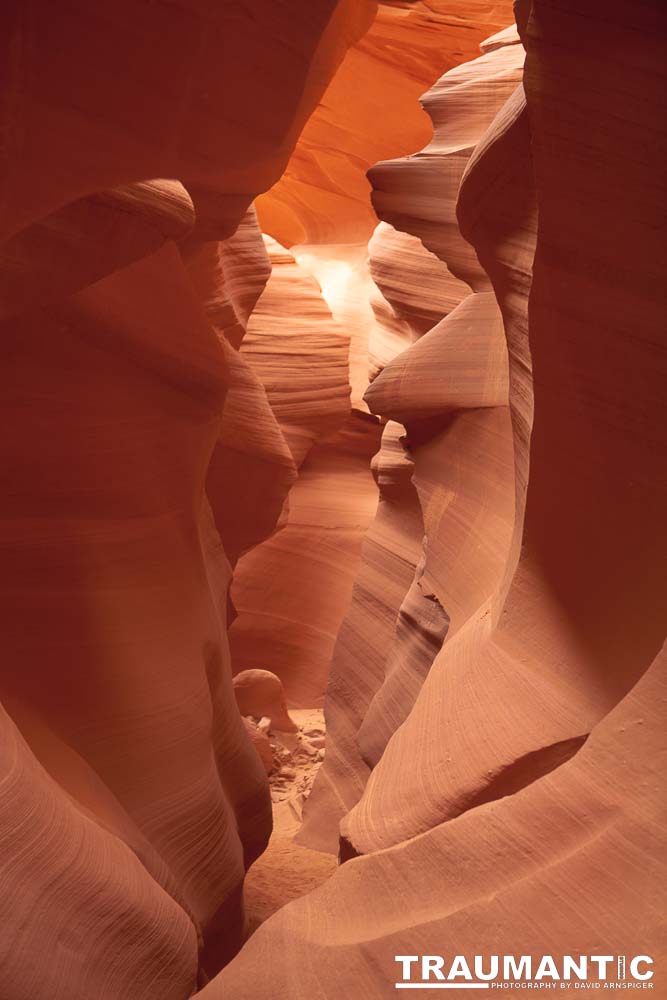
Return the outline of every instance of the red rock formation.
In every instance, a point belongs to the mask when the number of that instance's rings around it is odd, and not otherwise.
[[[663,145],[664,11],[652,0],[629,12],[614,0],[518,0],[517,25],[488,37],[481,56],[445,73],[424,99],[435,133],[422,153],[404,157],[429,137],[415,94],[508,20],[507,3],[387,0],[365,39],[374,3],[221,4],[200,0],[62,6],[27,0],[3,11],[0,188],[3,473],[0,710],[0,993],[4,1000],[82,1000],[383,998],[395,992],[397,954],[650,954],[658,970],[667,957],[660,927],[665,878],[665,654],[664,299],[655,208]],[[292,703],[317,703],[335,642],[327,700],[327,749],[300,838],[347,861],[327,882],[301,899],[291,871],[283,907],[212,980],[241,944],[243,874],[266,845],[271,823],[265,726],[245,723],[238,711],[265,712],[232,677],[227,610],[233,565],[239,614],[230,632],[237,667],[276,668]],[[383,155],[370,174],[380,224],[370,243],[373,303],[361,247],[375,226],[363,171]],[[276,181],[260,207],[260,218],[295,254],[269,241],[273,275],[250,201]],[[300,848],[308,888],[330,872]],[[284,834],[262,876],[290,866]],[[340,62],[341,67],[289,160],[299,133]],[[361,406],[368,338],[372,383]],[[382,447],[368,469],[382,421]]]
[[[303,123],[350,42],[365,28],[372,5],[326,3],[267,9],[257,0],[238,10],[200,0],[159,7],[121,2],[107,12],[74,2],[65,10],[35,1],[6,8],[1,39],[4,85],[0,228],[9,248],[3,281],[5,366],[3,468],[8,486],[3,501],[2,703],[3,789],[0,805],[4,913],[0,981],[7,1000],[42,996],[47,974],[49,997],[184,997],[196,987],[199,964],[213,971],[238,947],[242,931],[240,896],[244,869],[264,846],[271,826],[266,778],[234,705],[224,623],[229,566],[204,493],[212,451],[226,441],[221,422],[262,395],[213,332],[226,324],[215,299],[195,292],[198,253],[224,268],[235,339],[262,278],[237,291],[225,249],[201,249],[202,240],[233,235],[253,195],[277,179]],[[292,460],[265,441],[248,460],[256,469],[267,456],[289,480]],[[211,501],[219,529],[231,536],[230,505],[212,488]],[[269,531],[274,511],[259,530],[242,522],[241,549]],[[180,183],[144,181],[165,175],[179,177]]]
[[[274,731],[293,732],[298,728],[289,716],[281,681],[276,675],[264,670],[252,669],[238,673],[233,679],[234,694],[240,713],[244,716],[251,715],[268,718]]]
[[[415,339],[461,299],[460,283],[450,275],[448,295],[435,285],[446,265],[431,256],[432,306],[423,305],[424,260],[414,239],[415,287],[410,295],[405,275],[398,281],[403,290],[387,289],[391,303],[376,297],[377,323],[368,304],[373,288],[366,267],[366,240],[376,220],[368,200],[369,187],[364,170],[383,155],[412,151],[428,138],[430,126],[415,97],[442,69],[472,54],[485,31],[503,26],[503,5],[480,3],[452,14],[451,3],[384,4],[368,34],[349,54],[303,133],[282,180],[257,203],[263,227],[288,245],[298,242],[295,258],[317,278],[332,313],[351,335],[349,371],[353,408],[366,410],[362,397],[368,382],[369,352],[372,375],[396,350],[401,338]],[[318,522],[331,539],[327,524],[350,516],[328,499],[320,515],[308,499],[309,536],[293,528],[297,509],[285,533],[245,559],[236,588],[236,601],[250,612],[236,622],[232,631],[233,652],[238,666],[267,666],[281,675],[295,704],[320,704],[334,640],[349,597],[359,555],[360,530],[365,530],[367,520],[351,513],[358,530],[343,547],[325,544],[328,559],[318,567],[304,552],[312,551],[312,530]],[[357,511],[372,509],[374,493],[364,471],[374,440],[372,427],[354,422],[355,440],[363,428],[367,442],[355,475]],[[298,285],[290,284],[288,310],[276,300],[266,302],[266,319],[270,325],[281,311],[292,317]],[[327,471],[329,497],[344,489],[352,504],[350,474],[339,482]],[[291,497],[304,508],[305,479]],[[406,268],[405,248],[411,237],[395,233]],[[320,484],[327,455],[315,456]],[[280,577],[293,582],[288,592],[275,583]],[[388,241],[389,226],[373,242]],[[381,271],[381,252],[376,252],[373,266]],[[278,378],[288,379],[283,357]],[[411,54],[397,61],[397,52]],[[265,319],[257,312],[257,326]],[[505,20],[511,16],[506,3]]]
[[[664,375],[655,346],[662,341],[655,262],[659,259],[652,186],[660,165],[657,143],[637,154],[639,137],[665,128],[654,98],[664,17],[656,4],[646,4],[629,34],[620,6],[535,1],[520,5],[520,26],[527,50],[526,111],[521,90],[511,95],[471,154],[458,199],[458,219],[491,280],[504,321],[509,355],[512,503],[504,518],[506,547],[498,556],[487,604],[473,608],[481,580],[455,561],[474,533],[507,505],[510,494],[479,447],[481,425],[462,412],[454,424],[474,431],[467,467],[447,468],[448,458],[466,455],[448,430],[432,438],[426,412],[415,450],[417,487],[430,470],[435,489],[465,500],[460,539],[445,513],[426,529],[431,577],[453,615],[449,632],[406,720],[383,747],[367,744],[389,714],[366,715],[357,738],[375,767],[360,802],[342,825],[349,844],[359,853],[323,887],[271,919],[204,996],[261,994],[268,980],[259,972],[247,986],[249,970],[266,968],[266,956],[280,948],[286,960],[270,974],[272,997],[387,996],[398,976],[395,954],[439,954],[451,946],[459,954],[599,954],[648,954],[663,962],[659,886],[665,884],[664,745],[660,716],[665,700],[664,624],[656,607],[663,594],[664,534],[657,512],[666,499],[657,459],[666,450],[658,406]],[[371,405],[405,399],[402,415],[411,417],[408,378],[429,373],[419,360],[435,330],[386,367],[369,392]],[[441,232],[429,210],[427,242],[476,287],[483,278],[456,233],[452,212]],[[337,750],[338,773],[326,764],[320,780],[350,798],[355,755],[353,725]],[[490,388],[488,380],[463,382],[454,342],[450,359],[457,408]],[[351,717],[338,693],[346,681],[331,683],[331,719]],[[392,189],[392,222],[415,214]],[[484,490],[461,492],[465,477],[475,472],[487,480]],[[482,65],[511,58],[495,38]],[[486,500],[487,511],[466,522],[474,498]],[[434,383],[428,410],[447,398]],[[534,394],[534,418],[529,467],[527,446]],[[358,676],[348,656],[343,677]],[[468,370],[483,377],[490,369],[483,363]],[[465,306],[468,300],[441,323],[445,329]],[[380,694],[392,683],[389,670]],[[474,322],[468,335],[482,336]],[[488,290],[471,297],[488,301]]]
[[[343,327],[333,319],[317,282],[276,242],[266,238],[274,271],[253,313],[241,349],[242,356],[266,390],[269,403],[301,474],[292,488],[282,530],[240,560],[231,595],[238,614],[229,632],[234,669],[268,669],[281,676],[291,705],[310,707],[322,704],[333,644],[349,601],[358,564],[362,538],[375,509],[376,495],[369,471],[369,461],[377,446],[379,428],[375,422],[350,413],[350,339]],[[273,469],[273,481],[269,487],[275,495],[280,482]],[[256,496],[262,506],[267,501],[260,491]],[[252,510],[252,524],[259,523]]]
[[[372,299],[375,321],[369,340],[369,375],[372,380],[391,360],[430,330],[437,322],[454,309],[469,292],[469,287],[451,275],[444,262],[425,249],[419,238],[395,229],[387,223],[379,223],[369,243],[369,259],[370,271],[377,288]],[[396,265],[400,259],[400,270]]]
[[[273,768],[273,752],[268,735],[251,719],[244,717],[244,725],[251,741],[261,761],[267,775],[270,775]]]
[[[272,270],[268,284],[251,317],[247,334],[241,346],[241,352],[266,389],[269,402],[297,465],[301,464],[316,441],[336,431],[348,415],[350,408],[350,389],[348,375],[349,337],[341,327],[334,322],[317,282],[301,269],[290,253],[268,237],[267,244]]]
[[[90,822],[91,857],[115,834],[145,846],[167,874],[159,882],[182,906],[201,934],[207,928],[208,959],[214,965],[239,936],[238,896],[244,864],[260,851],[271,827],[262,775],[249,752],[231,699],[231,679],[219,613],[230,573],[216,533],[205,517],[203,489],[209,457],[218,432],[225,374],[218,343],[202,312],[173,242],[155,253],[54,304],[28,311],[3,324],[9,390],[3,395],[4,425],[22,430],[5,443],[4,456],[13,490],[5,495],[4,564],[9,575],[3,605],[6,664],[21,664],[2,675],[3,700],[29,747],[74,811],[83,809]],[[87,893],[103,894],[120,921],[126,904],[94,868],[68,891],[85,909]],[[68,915],[57,907],[43,910],[29,931],[58,949],[58,923]],[[42,440],[37,491],[33,467],[25,462],[26,440]],[[129,975],[146,976],[157,953],[138,951]],[[195,981],[196,953],[173,974],[177,982]],[[36,863],[8,854],[2,860],[13,868]],[[92,968],[80,974],[94,995],[96,974]],[[5,823],[15,814],[11,799],[4,799]],[[157,923],[158,939],[173,932]],[[37,796],[32,809],[43,809]]]
[[[365,171],[379,160],[414,152],[429,140],[431,124],[417,103],[422,93],[445,71],[479,54],[479,43],[494,30],[505,28],[512,19],[512,3],[504,0],[381,0],[376,18],[365,35],[351,47],[317,109],[303,130],[285,173],[271,191],[257,200],[261,226],[286,246],[309,244],[367,243],[377,221],[369,202],[370,189]]]
[[[403,245],[385,229],[370,244],[382,251],[374,271],[384,293],[412,322],[407,325],[415,344],[388,364],[365,395],[371,409],[406,426],[409,455],[414,462],[415,498],[409,471],[392,506],[403,506],[400,522],[413,525],[413,558],[405,569],[403,547],[386,552],[385,572],[399,565],[409,573],[401,596],[391,604],[388,615],[363,626],[382,657],[371,673],[363,647],[357,645],[333,660],[328,711],[329,752],[306,812],[303,842],[335,850],[336,822],[358,801],[370,766],[378,765],[389,738],[408,715],[448,629],[450,642],[459,630],[469,631],[485,613],[502,580],[514,521],[514,479],[505,340],[502,322],[488,278],[458,229],[455,206],[460,179],[476,142],[520,80],[524,53],[514,32],[505,45],[444,75],[425,101],[436,124],[433,141],[423,153],[376,166],[370,174],[378,186],[373,199],[380,213],[411,228],[414,252],[424,261],[428,273],[441,275],[429,314],[445,317],[423,337],[424,322],[410,306],[411,268],[403,280],[405,254],[390,251]],[[364,621],[367,598],[360,589],[349,613],[350,621]],[[410,822],[404,805],[381,813],[392,822]],[[411,769],[415,745],[407,754],[402,745],[398,771]],[[372,849],[355,829],[354,849]],[[431,246],[445,258],[439,268],[425,246]],[[356,811],[345,820],[345,837],[359,815]],[[418,524],[407,514],[418,498]],[[394,784],[397,794],[412,782],[410,778]],[[363,803],[373,801],[374,775]],[[387,591],[381,577],[375,591]],[[385,514],[381,505],[378,529]]]
[[[297,475],[293,459],[258,375],[238,351],[245,335],[249,317],[262,293],[271,273],[271,266],[256,220],[254,209],[249,209],[232,238],[225,241],[197,243],[188,253],[188,270],[219,339],[229,371],[227,392],[224,401],[219,439],[211,457],[207,474],[206,489],[228,561],[234,566],[239,556],[268,537],[279,522],[286,496]],[[228,488],[231,481],[235,483],[234,491]]]
[[[177,0],[158,14],[151,3],[120,0],[104,15],[78,0],[56,14],[47,0],[31,0],[27,5],[12,1],[4,10],[3,54],[6,136],[0,233],[4,239],[80,197],[144,178],[175,176],[197,191],[209,229],[214,221],[215,239],[232,235],[253,194],[267,189],[280,175],[306,119],[348,47],[367,29],[375,9],[375,3],[326,0],[315,7],[300,2],[288,12],[276,6],[268,10],[263,0],[249,0],[242,16],[235,7],[206,0]],[[43,171],[45,155],[57,163],[57,169]],[[244,125],[249,119],[257,122],[251,133]]]
[[[434,285],[445,266],[432,257],[432,302],[430,308],[417,303],[417,288],[409,295],[405,278],[391,305],[378,300],[379,322],[375,323],[369,299],[374,289],[366,264],[366,241],[375,222],[365,170],[381,156],[411,151],[428,138],[430,127],[415,98],[445,68],[472,54],[485,32],[503,26],[502,8],[510,18],[510,5],[479,3],[452,14],[451,3],[382,4],[370,31],[350,52],[305,130],[280,182],[257,202],[262,228],[293,248],[297,262],[317,279],[334,318],[351,335],[348,370],[353,410],[368,411],[362,397],[368,383],[369,352],[385,359],[412,320],[421,334],[457,303],[457,281],[450,276],[451,294],[445,295]],[[230,632],[236,667],[266,667],[279,673],[294,705],[321,705],[333,648],[358,567],[362,535],[375,508],[376,493],[367,471],[370,455],[377,448],[378,427],[354,418],[340,439],[313,452],[290,499],[291,512],[285,531],[245,557],[235,584],[235,603],[242,612]],[[285,403],[298,389],[325,404],[316,366],[326,362],[321,305],[292,271],[293,265],[273,252],[278,267],[251,323],[261,337],[256,348],[244,343],[251,359],[258,351],[264,360],[259,370],[282,426],[286,425]],[[279,345],[267,350],[267,336],[286,345],[289,338],[312,336],[314,318],[320,330],[308,370],[290,373],[290,363]],[[301,398],[301,409],[287,429],[288,440],[305,416],[306,400]],[[415,251],[420,275],[412,276],[423,299],[423,260]],[[326,412],[335,421],[336,409],[333,398]],[[403,249],[408,236],[395,234]]]
[[[397,954],[534,955],[533,971],[542,954],[598,955],[603,941],[605,954],[650,954],[659,970],[664,947],[660,939],[661,895],[658,886],[664,884],[662,782],[664,743],[654,710],[666,698],[664,652],[636,687],[593,731],[587,743],[572,759],[543,778],[496,801],[490,801],[397,846],[344,864],[326,884],[280,912],[259,929],[238,958],[200,993],[204,1000],[215,1000],[230,993],[242,1000],[268,995],[279,1000],[304,1000],[311,997],[363,996],[383,1000],[401,978]],[[560,994],[580,995],[576,982],[558,983]]]
[[[358,415],[350,418],[340,432],[314,447],[302,467],[298,483],[290,490],[288,519],[282,530],[241,559],[231,592],[238,615],[230,630],[230,643],[235,669],[268,668],[282,677],[290,706],[309,707],[322,705],[333,647],[350,600],[359,562],[364,533],[375,512],[377,497],[368,466],[378,443],[379,425]]]

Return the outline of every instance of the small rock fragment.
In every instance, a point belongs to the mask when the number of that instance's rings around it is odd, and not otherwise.
[[[239,710],[243,716],[251,715],[270,718],[271,729],[286,732],[296,732],[298,728],[288,714],[282,683],[278,677],[270,671],[259,669],[250,669],[239,672],[233,679],[233,688]]]

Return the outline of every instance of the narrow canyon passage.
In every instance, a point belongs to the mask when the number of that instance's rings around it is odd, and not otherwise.
[[[304,254],[299,247],[292,255],[265,236],[272,264],[270,280],[250,319],[241,351],[262,381],[300,472],[290,490],[282,529],[239,559],[230,590],[236,616],[229,629],[232,674],[246,676],[247,671],[268,670],[281,680],[290,715],[301,731],[296,735],[284,733],[273,719],[265,737],[255,728],[263,725],[260,705],[246,719],[267,760],[273,805],[273,831],[266,850],[250,869],[244,884],[245,915],[249,934],[281,906],[322,884],[335,870],[337,857],[296,844],[304,806],[325,754],[324,701],[336,637],[349,607],[361,557],[362,542],[378,507],[378,489],[371,472],[371,462],[380,445],[381,424],[362,401],[368,382],[368,339],[373,321],[370,275],[365,245],[315,248]],[[345,407],[332,405],[332,396],[345,388]]]
[[[364,398],[371,382],[409,345],[414,344],[470,294],[470,285],[455,277],[406,224],[397,229],[377,217],[367,182],[341,215],[327,216],[326,242],[320,242],[318,203],[339,188],[340,163],[335,163],[330,174],[318,177],[302,163],[303,149],[318,130],[318,117],[327,114],[327,142],[332,128],[346,128],[355,142],[383,143],[383,153],[404,151],[406,123],[423,134],[423,113],[415,97],[410,105],[404,98],[402,119],[369,123],[368,134],[360,134],[360,106],[335,99],[365,77],[367,67],[353,59],[351,50],[303,134],[280,182],[259,201],[259,225],[276,228],[262,234],[272,271],[250,318],[239,350],[261,382],[299,472],[289,491],[281,529],[241,557],[235,568],[230,597],[236,613],[229,630],[232,673],[245,681],[247,671],[268,670],[281,679],[288,709],[322,708],[334,651],[361,567],[362,545],[381,503],[387,507],[385,476],[400,475],[392,535],[385,539],[374,587],[385,602],[385,650],[373,650],[378,672],[393,672],[392,661],[407,655],[410,691],[393,693],[405,713],[447,632],[449,617],[433,594],[422,589],[424,528],[423,508],[411,480],[414,470],[404,425],[393,423],[380,453],[384,420],[370,413]],[[251,929],[285,903],[311,889],[332,874],[336,852],[337,840],[309,842],[308,828],[324,823],[334,833],[328,808],[311,810],[305,837],[299,838],[301,820],[321,759],[305,754],[273,726],[264,735],[254,730],[255,741],[262,741],[272,787],[274,826],[269,847],[255,863],[245,881],[246,914]],[[466,84],[481,93],[492,75],[503,72],[508,85],[490,98],[476,127],[479,135],[517,79],[524,58],[516,31],[509,31],[497,47],[511,46],[512,58],[494,58]],[[290,222],[318,242],[284,248],[273,236],[284,231],[286,205],[291,211]],[[425,440],[433,439],[449,419],[445,398],[435,404]],[[420,50],[415,63],[424,75],[433,74],[436,52]],[[437,198],[454,204],[460,168]],[[295,173],[310,188],[295,201],[292,188]],[[363,166],[348,156],[344,167],[347,182]],[[349,672],[344,630],[336,658]],[[416,653],[401,647],[413,645],[416,627],[427,639]],[[339,149],[318,146],[318,159],[341,157]],[[397,575],[395,599],[389,604],[388,577]],[[245,722],[251,728],[262,724],[260,707]],[[505,367],[504,347],[499,335],[496,363]],[[386,529],[384,508],[375,527],[380,537]],[[364,233],[366,242],[346,243],[341,240]],[[354,623],[361,590],[349,614]],[[459,36],[448,28],[449,46]],[[372,642],[378,630],[368,623]],[[310,749],[306,734],[297,737]],[[397,37],[406,31],[398,22]]]
[[[618,0],[169,0],[116,0],[114,5],[18,0],[0,14],[0,241],[0,322],[3,339],[0,658],[0,1000],[387,1000],[399,988],[511,988],[503,957],[525,956],[530,986],[545,956],[589,956],[578,981],[551,975],[561,994],[600,985],[591,956],[607,956],[621,979],[664,988],[665,786],[665,600],[667,593],[664,243],[655,217],[664,150],[665,10],[657,0],[629,9]],[[500,958],[496,977],[443,971],[454,956]],[[652,975],[634,976],[631,956],[639,956]]]
[[[369,304],[347,296],[349,281],[340,282],[334,302],[346,319],[336,320],[318,282],[290,253],[268,239],[272,273],[252,315],[240,351],[262,383],[300,474],[287,499],[282,529],[240,559],[232,585],[232,600],[238,614],[229,631],[233,670],[259,668],[275,672],[283,682],[290,705],[297,707],[322,707],[334,642],[350,599],[359,561],[362,541],[377,506],[377,492],[369,465],[379,446],[380,428],[378,417],[371,417],[361,399],[368,383],[359,381],[368,366],[368,330],[373,314]],[[360,262],[371,285],[364,257]]]

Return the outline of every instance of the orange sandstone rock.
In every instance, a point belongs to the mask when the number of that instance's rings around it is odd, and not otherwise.
[[[251,669],[237,673],[232,682],[235,699],[242,716],[253,715],[259,718],[265,716],[271,720],[272,728],[278,731],[296,731],[297,727],[290,717],[288,713],[281,681],[276,675],[267,670]]]

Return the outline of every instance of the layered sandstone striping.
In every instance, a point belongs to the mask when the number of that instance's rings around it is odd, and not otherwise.
[[[295,244],[366,244],[377,222],[369,201],[370,187],[365,172],[379,160],[411,153],[427,144],[432,130],[429,120],[419,106],[419,97],[443,72],[478,55],[480,42],[493,31],[504,28],[512,19],[512,4],[507,0],[392,0],[379,3],[377,15],[368,31],[349,50],[318,107],[304,128],[285,172],[271,190],[257,200],[261,227],[289,248]]]
[[[273,273],[251,317],[240,353],[264,387],[272,411],[299,470],[299,478],[289,494],[281,531],[248,553],[238,565],[231,594],[237,614],[229,633],[235,671],[251,668],[272,670],[283,680],[290,704],[308,708],[322,704],[333,643],[349,601],[364,533],[376,507],[376,495],[368,464],[377,446],[379,430],[376,420],[352,412],[350,400],[350,335],[333,317],[318,282],[283,247],[266,237]]]
[[[253,223],[233,238],[252,197],[277,179],[301,128],[348,45],[366,28],[373,4],[327,3],[266,9],[258,0],[237,8],[198,0],[163,5],[119,3],[105,12],[86,5],[12,4],[3,12],[3,155],[0,176],[0,227],[5,244],[2,282],[6,388],[3,394],[3,644],[2,696],[3,790],[0,808],[4,916],[0,965],[3,996],[15,1000],[43,995],[46,975],[49,998],[184,997],[238,947],[243,933],[241,891],[244,869],[266,844],[271,822],[267,781],[233,701],[225,616],[230,567],[219,536],[243,549],[271,531],[283,497],[257,527],[238,514],[213,484],[211,456],[230,444],[229,430],[256,411],[267,432],[261,443],[248,432],[225,470],[257,469],[255,484],[243,483],[246,498],[282,476],[282,493],[295,472],[262,387],[225,338],[235,342],[266,276],[266,261]],[[219,270],[214,290],[200,270]]]
[[[6,100],[0,107],[3,395],[0,990],[7,1000],[386,997],[399,977],[395,954],[651,954],[659,967],[664,882],[664,298],[655,212],[665,119],[655,81],[664,80],[664,14],[656,0],[633,10],[632,26],[620,2],[544,0],[516,3],[520,43],[505,2],[9,4],[0,36]],[[350,859],[321,888],[332,861],[298,849],[307,879],[295,884],[286,823],[256,874],[254,919],[275,911],[276,893],[265,883],[287,869],[286,907],[206,986],[243,938],[242,879],[270,834],[269,763],[262,719],[248,729],[236,707],[226,632],[232,564],[237,564],[236,667],[274,667],[294,704],[320,699],[335,642],[327,702],[327,752],[308,806],[302,841]],[[269,241],[268,257],[250,203],[279,178],[302,127],[340,61],[341,71],[308,124],[283,180],[261,201],[260,216],[294,255]],[[370,242],[371,289],[360,249],[374,228],[365,172],[382,222]],[[413,99],[447,65],[425,102],[434,130]],[[361,411],[367,337],[373,381]]]
[[[376,492],[367,472],[370,456],[379,444],[379,427],[357,418],[353,411],[368,412],[362,397],[368,384],[370,354],[373,375],[405,336],[410,342],[460,301],[459,282],[450,275],[447,294],[438,285],[446,266],[412,240],[413,268],[410,278],[398,280],[402,290],[386,288],[391,303],[377,292],[368,269],[366,243],[375,221],[364,170],[383,155],[411,151],[429,138],[430,124],[415,98],[444,68],[472,55],[485,32],[502,26],[510,14],[510,5],[479,3],[452,12],[450,3],[382,4],[371,29],[350,52],[301,137],[282,179],[256,203],[263,228],[292,248],[298,264],[316,278],[334,318],[350,334],[349,375],[353,416],[339,440],[328,442],[312,453],[290,498],[291,510],[286,530],[246,557],[235,585],[235,602],[246,609],[232,628],[232,647],[237,668],[256,666],[274,669],[283,679],[295,705],[321,704],[334,643],[357,571],[362,536],[375,509]],[[286,316],[280,334],[285,342],[300,329],[295,313],[306,317],[311,309],[301,276],[280,288],[279,270],[287,271],[288,258],[281,261],[274,247],[277,270],[254,316],[258,328],[270,329],[281,315]],[[275,350],[278,367],[272,374],[275,387],[300,383],[289,372],[290,361]],[[431,304],[424,305],[424,260],[430,258]],[[403,259],[410,236],[394,233]],[[374,240],[391,241],[389,225]],[[310,385],[316,385],[314,357]]]
[[[340,662],[328,696],[331,724],[353,720],[333,748],[337,764],[320,774],[321,800],[331,816],[354,795],[360,749],[373,769],[359,803],[343,822],[346,853],[358,853],[327,884],[270,920],[204,996],[262,994],[268,979],[255,975],[250,989],[243,977],[279,948],[289,958],[270,974],[272,997],[387,996],[400,974],[396,954],[441,954],[452,941],[457,954],[598,954],[650,954],[659,968],[664,951],[660,925],[660,887],[665,884],[664,747],[661,720],[665,703],[664,623],[656,604],[664,599],[664,530],[657,510],[665,506],[665,484],[659,463],[665,449],[659,387],[664,385],[658,233],[651,223],[661,144],[641,142],[639,136],[663,134],[664,120],[654,99],[664,14],[656,3],[645,4],[629,35],[621,5],[535,1],[518,5],[519,26],[527,52],[525,94],[506,76],[506,101],[470,150],[458,198],[458,219],[488,277],[460,241],[451,204],[441,232],[428,200],[423,241],[478,290],[471,298],[488,302],[492,286],[503,320],[509,359],[507,406],[489,405],[488,351],[479,352],[467,386],[453,355],[454,423],[433,438],[427,416],[410,434],[420,501],[451,491],[450,505],[467,501],[456,523],[447,523],[447,509],[426,529],[428,573],[451,618],[450,629],[406,720],[384,741],[367,742],[389,718],[388,707],[369,724],[372,713],[338,695],[369,675],[350,655]],[[431,333],[386,366],[367,395],[391,407],[395,392],[409,424],[410,375],[429,373],[418,361]],[[494,530],[487,537],[487,573],[470,579],[456,559],[471,536],[500,513],[506,543],[492,565]],[[491,40],[481,65],[517,58],[518,45],[506,36]],[[493,451],[480,449],[480,412],[503,419]],[[394,224],[417,215],[393,187],[390,219]],[[467,468],[455,433],[458,427],[471,431]],[[468,472],[487,478],[483,490],[462,491]],[[431,386],[429,409],[446,400],[447,368],[444,386]],[[379,695],[391,684],[392,670],[377,673]],[[510,449],[502,468],[492,468],[499,444]],[[481,347],[483,330],[469,323],[470,342]],[[441,323],[445,329],[460,311],[477,305],[466,300]],[[476,497],[488,508],[466,524]],[[461,403],[481,399],[468,415]]]
[[[234,600],[241,613],[230,631],[235,667],[267,667],[281,675],[294,705],[321,705],[333,648],[358,570],[361,541],[376,507],[376,490],[368,472],[369,460],[379,444],[380,427],[355,415],[368,409],[362,397],[368,384],[370,354],[372,375],[405,335],[410,341],[414,325],[422,333],[457,303],[455,278],[448,297],[436,285],[445,265],[431,256],[432,306],[424,308],[424,256],[414,249],[413,291],[406,294],[407,280],[390,304],[376,290],[368,270],[366,243],[375,221],[364,170],[384,155],[412,151],[429,138],[430,124],[415,98],[443,69],[471,55],[486,32],[503,26],[502,5],[481,3],[452,12],[450,4],[382,4],[370,30],[350,52],[302,134],[281,181],[256,203],[263,228],[293,249],[297,264],[316,279],[334,319],[350,337],[349,355],[345,362],[351,390],[352,416],[339,435],[312,452],[290,497],[290,512],[284,531],[244,558],[235,582]],[[324,338],[330,323],[321,313],[321,304],[286,251],[270,243],[274,274],[256,311],[243,348],[267,387],[274,409],[299,462],[314,437],[304,439],[295,453],[294,436],[305,419],[306,394],[321,406],[327,403],[326,381],[316,371],[336,349],[336,335]],[[302,389],[301,413],[289,417],[285,405]],[[297,368],[286,352],[297,337],[302,355]],[[333,425],[340,400],[330,396],[326,416]],[[308,355],[315,319],[320,333],[310,359]],[[402,255],[409,237],[396,233]],[[274,347],[266,346],[273,329]],[[261,335],[253,342],[253,326]]]
[[[204,1000],[215,1000],[229,992],[243,1000],[267,995],[280,1000],[302,1000],[362,996],[384,1000],[402,979],[397,955],[475,955],[498,955],[530,955],[534,972],[542,954],[596,955],[604,941],[604,954],[650,954],[659,969],[663,946],[660,939],[661,891],[664,879],[663,741],[655,710],[665,702],[665,657],[663,652],[632,692],[593,731],[581,750],[550,774],[493,802],[481,803],[458,818],[392,848],[348,861],[323,886],[287,907],[260,928],[235,961],[201,992]],[[581,982],[556,982],[560,994],[579,996]],[[604,886],[610,906],[600,906]]]
[[[233,567],[241,555],[271,535],[280,522],[286,497],[297,476],[295,463],[259,376],[239,351],[246,332],[249,318],[264,290],[271,273],[271,263],[257,224],[255,213],[252,207],[246,213],[233,236],[223,241],[190,240],[185,253],[189,275],[202,300],[208,318],[218,337],[228,370],[228,384],[223,406],[220,433],[209,463],[206,482],[206,491],[227,558]],[[231,481],[236,484],[234,490],[228,489]]]
[[[370,272],[375,284],[371,298],[375,321],[370,331],[368,356],[368,376],[372,381],[391,360],[430,330],[468,294],[469,288],[450,273],[445,263],[428,251],[418,237],[396,229],[384,221],[377,226],[368,246]]]
[[[266,389],[269,402],[296,463],[299,467],[316,441],[338,430],[350,411],[350,390],[348,373],[349,335],[333,318],[316,281],[299,265],[291,254],[269,237],[265,237],[271,268],[269,281],[253,312],[240,351]]]
[[[508,401],[507,356],[502,318],[488,277],[458,229],[455,204],[463,172],[478,140],[522,78],[523,50],[515,31],[506,35],[502,46],[445,74],[424,101],[434,120],[434,140],[421,154],[376,165],[371,172],[376,208],[388,221],[409,228],[412,253],[423,262],[425,295],[419,313],[414,306],[414,263],[403,270],[405,242],[382,226],[371,243],[373,273],[412,346],[388,361],[365,395],[371,409],[407,428],[403,442],[411,463],[398,503],[417,506],[412,565],[406,567],[400,546],[385,563],[385,573],[400,565],[411,575],[388,617],[365,623],[370,640],[382,653],[372,672],[359,645],[333,661],[327,715],[330,752],[306,811],[304,842],[335,849],[335,823],[359,800],[369,768],[379,767],[388,740],[407,718],[447,634],[450,644],[461,630],[466,634],[488,615],[502,579],[514,523],[514,475],[512,429]],[[366,820],[359,811],[371,807],[377,777],[374,773],[362,803],[345,821],[343,831],[357,849],[369,850],[383,817]],[[359,590],[349,612],[350,625],[364,619],[367,598]],[[382,811],[392,822],[409,823],[410,810],[404,803],[397,809]],[[415,769],[395,786],[399,795],[421,779]],[[420,738],[400,759],[398,770],[410,770]],[[355,824],[374,827],[363,843]],[[428,317],[441,318],[431,330],[424,332]],[[386,589],[380,576],[375,590]],[[345,734],[336,746],[339,726]],[[444,259],[439,265],[433,251]]]

